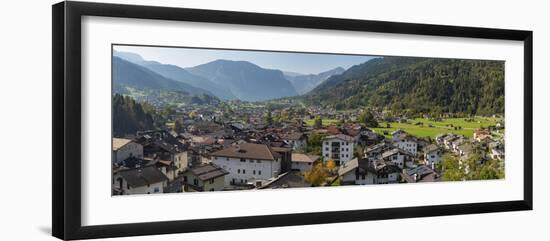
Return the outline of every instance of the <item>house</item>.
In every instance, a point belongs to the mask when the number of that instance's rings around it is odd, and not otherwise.
[[[491,145],[490,149],[491,153],[490,155],[491,159],[498,160],[504,160],[505,155],[504,146],[504,145],[500,143],[496,143],[496,144]]]
[[[150,165],[144,167],[118,170],[113,173],[113,179],[112,183],[113,189],[113,194],[118,195],[144,194],[163,193],[169,179],[159,170],[154,165]]]
[[[211,158],[211,162],[222,168],[228,172],[228,174],[225,178],[225,187],[233,186],[246,185],[251,183],[255,186],[257,181],[262,182],[274,177],[277,177],[281,172],[281,157],[278,153],[274,151],[268,146],[264,144],[243,143],[228,147],[210,154]]]
[[[337,166],[341,165],[353,159],[354,147],[355,142],[353,138],[347,135],[341,134],[336,135],[331,135],[327,136],[322,139],[322,153],[325,161],[330,160],[334,160]]]
[[[293,132],[285,137],[284,139],[291,145],[293,150],[302,150],[306,148],[307,146],[307,137],[304,133],[298,132]]]
[[[369,160],[373,160],[380,159],[385,151],[390,150],[395,148],[392,144],[384,142],[382,142],[375,145],[370,146],[365,149],[364,157],[368,158]]]
[[[393,148],[393,149],[385,151],[382,155],[382,159],[387,162],[389,162],[393,164],[402,169],[406,167],[409,167],[413,166],[414,157],[415,156],[410,153],[400,148]]]
[[[382,160],[376,160],[372,161],[367,159],[359,159],[355,158],[339,167],[338,173],[342,185],[358,185],[379,184],[398,183],[400,179],[400,169],[396,166],[392,164],[389,164]]]
[[[460,136],[458,136],[453,134],[449,134],[445,136],[444,135],[442,142],[443,146],[448,150],[452,150],[453,148],[453,142],[454,142],[460,139]]]
[[[480,128],[481,129],[476,129],[473,134],[473,139],[476,141],[481,142],[485,139],[489,138],[489,139],[491,138],[491,134],[489,130],[488,129]]]
[[[433,169],[435,165],[439,164],[441,161],[441,156],[442,152],[438,146],[434,144],[430,144],[423,149],[424,155],[424,164],[432,168]]]
[[[178,173],[183,171],[189,166],[188,155],[188,145],[181,143],[177,138],[173,136],[167,131],[163,130],[157,131],[147,131],[137,132],[138,137],[135,141],[143,146],[143,156],[149,158],[170,161],[176,166]]]
[[[141,158],[143,157],[143,146],[129,139],[119,138],[112,138],[112,163],[119,163],[130,157]]]
[[[370,146],[375,145],[381,141],[384,140],[384,136],[378,134],[368,129],[367,130],[361,131],[357,137],[358,143],[358,144],[366,147]]]
[[[394,145],[401,149],[406,151],[414,155],[415,157],[417,154],[418,144],[416,138],[413,137],[409,135],[406,132],[402,131],[397,133],[399,134],[395,134],[391,135],[393,136],[392,140]]]
[[[292,165],[291,169],[294,170],[298,170],[301,172],[310,171],[315,162],[319,160],[320,158],[319,156],[315,155],[308,155],[300,153],[292,153]]]
[[[406,182],[408,183],[427,182],[431,182],[440,181],[441,179],[440,175],[437,173],[432,169],[427,166],[422,165],[412,168],[404,169],[401,174],[402,179]]]
[[[228,172],[214,164],[202,164],[204,165],[195,166],[190,168],[182,174],[183,180],[184,190],[187,192],[192,192],[199,191],[197,192],[208,191],[220,191],[224,189],[225,181],[225,177],[228,173]]]

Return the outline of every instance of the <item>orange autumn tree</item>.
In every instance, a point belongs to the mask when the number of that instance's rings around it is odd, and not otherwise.
[[[308,182],[314,186],[320,186],[324,183],[326,182],[327,174],[324,168],[322,163],[317,163],[311,170],[304,173],[304,179]]]
[[[327,160],[326,164],[326,168],[330,170],[334,169],[336,166],[336,162],[334,160],[330,159],[328,160]]]

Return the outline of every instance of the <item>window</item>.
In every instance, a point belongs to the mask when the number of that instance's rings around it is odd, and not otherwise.
[[[243,170],[243,174],[245,174],[246,173],[244,168]]]
[[[327,147],[326,146],[325,151],[329,151],[329,148]]]
[[[229,161],[229,158],[226,158],[227,161]]]
[[[325,154],[325,157],[329,157],[329,154]]]
[[[346,148],[346,151],[349,151],[349,148]]]
[[[154,189],[154,193],[156,193],[160,192],[160,188],[159,187],[155,187]]]
[[[250,163],[253,163],[255,161],[253,160],[249,160]]]
[[[183,176],[183,180],[186,184],[188,181],[188,177],[187,176]]]
[[[210,179],[209,182],[209,184],[213,184],[214,183],[214,179]]]
[[[261,175],[261,170],[259,170],[258,173],[258,175]]]
[[[256,171],[254,169],[253,172],[254,176],[256,173]]]
[[[238,174],[240,174],[240,169],[238,169]]]
[[[261,160],[257,160],[257,163],[261,163]]]
[[[240,160],[241,162],[245,162],[247,161],[243,158],[241,158]]]
[[[325,145],[329,145],[329,142],[325,142]]]
[[[347,155],[346,153],[346,157],[349,157],[348,153]]]
[[[193,181],[194,185],[197,185],[198,187],[198,180],[195,178]]]

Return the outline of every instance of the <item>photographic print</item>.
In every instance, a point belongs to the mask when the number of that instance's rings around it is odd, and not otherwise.
[[[264,190],[269,189],[330,187],[352,185],[373,185],[504,179],[505,138],[504,105],[504,61],[488,60],[295,52],[130,45],[114,44],[112,48],[112,195],[154,194],[190,192]]]

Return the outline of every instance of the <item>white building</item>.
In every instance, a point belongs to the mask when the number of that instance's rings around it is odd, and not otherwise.
[[[343,165],[345,163],[353,159],[354,148],[355,142],[353,138],[349,136],[342,134],[332,135],[324,137],[322,141],[323,142],[322,149],[322,154],[324,158],[324,161],[330,160],[334,160],[337,166]]]
[[[113,175],[113,179],[112,184],[113,194],[123,195],[142,194],[148,194],[163,193],[164,189],[167,185],[168,179],[162,172],[155,167],[156,166],[151,165],[146,167],[122,170],[116,171]]]
[[[310,171],[315,163],[317,161],[321,158],[320,157],[315,155],[308,155],[300,153],[292,153],[291,162],[291,169],[294,170],[298,170],[302,172]]]
[[[304,134],[300,132],[294,132],[285,137],[286,141],[291,145],[293,150],[302,150],[306,148],[307,146],[307,136]]]
[[[231,146],[211,154],[211,161],[228,172],[228,174],[225,178],[225,186],[236,186],[248,184],[256,185],[260,182],[264,182],[271,178],[277,177],[281,171],[281,156],[266,145],[262,144],[243,143],[233,146]]]
[[[431,167],[432,169],[438,164],[441,162],[441,151],[439,147],[433,144],[429,145],[424,148],[424,164],[427,166]]]
[[[143,146],[129,139],[117,138],[112,138],[112,163],[119,163],[124,160],[130,157],[143,158]]]
[[[392,140],[394,145],[395,146],[412,154],[415,156],[417,155],[417,151],[418,145],[417,141],[406,133],[402,131],[400,132],[394,132]]]
[[[383,160],[377,160],[373,161],[366,159],[359,160],[355,158],[339,167],[338,173],[341,179],[341,184],[346,185],[358,185],[381,184],[398,183],[400,179],[400,170],[397,166],[385,163]]]
[[[406,167],[412,167],[414,164],[414,156],[410,153],[406,151],[399,148],[395,148],[390,150],[383,152],[382,154],[382,158],[383,160],[394,164],[398,167],[402,169]]]

